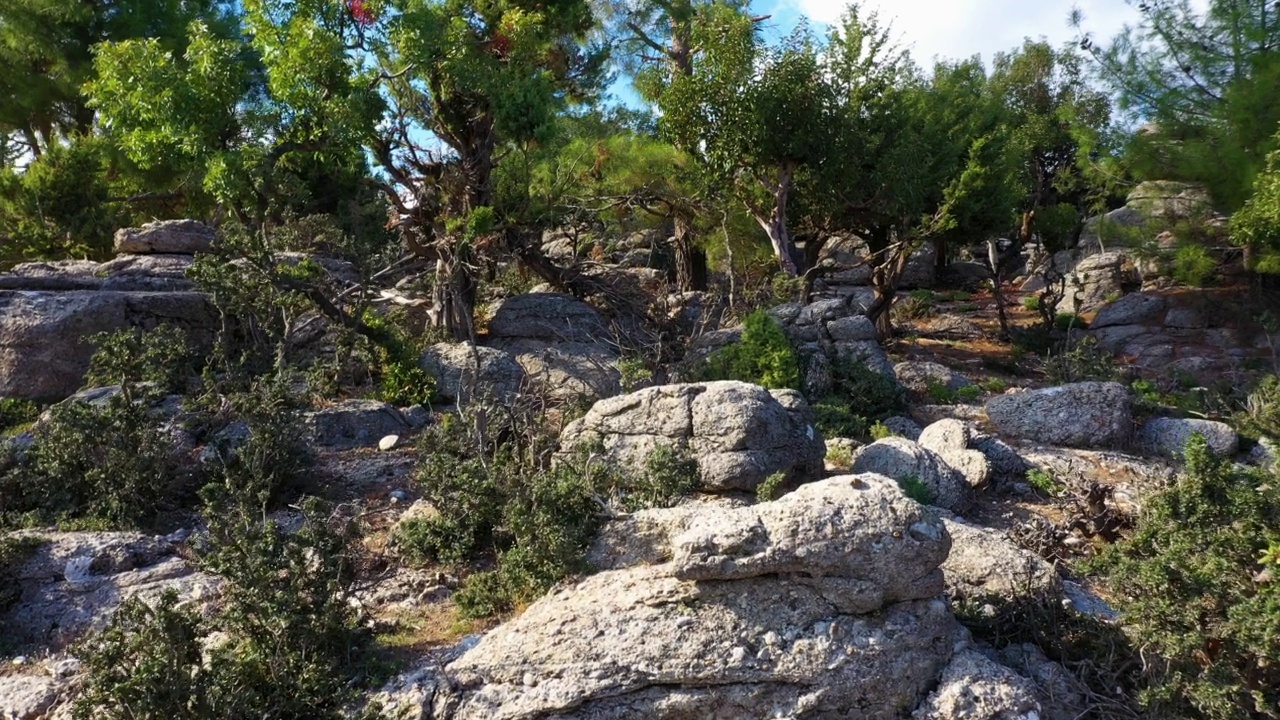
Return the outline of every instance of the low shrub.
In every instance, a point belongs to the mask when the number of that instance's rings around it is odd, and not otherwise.
[[[815,424],[824,437],[862,438],[868,432],[867,418],[855,412],[849,400],[840,396],[829,395],[811,404],[815,420]]]
[[[1249,394],[1245,401],[1243,409],[1236,415],[1236,422],[1242,431],[1260,437],[1280,439],[1280,378],[1274,375],[1268,375],[1263,378]]]
[[[158,394],[181,393],[187,389],[187,380],[200,372],[186,332],[164,323],[151,330],[131,328],[95,335],[89,339],[96,347],[86,377],[86,387],[109,386],[130,383]]]
[[[845,469],[850,468],[853,462],[853,454],[851,449],[846,446],[836,446],[827,448],[825,458],[826,462],[838,468]]]
[[[931,290],[915,290],[905,296],[900,297],[890,309],[894,320],[913,320],[922,319],[933,316],[936,312],[937,297]]]
[[[771,389],[800,389],[801,375],[798,357],[782,329],[772,317],[763,311],[757,311],[745,317],[743,334],[741,340],[714,353],[706,360],[697,375],[700,380],[737,380],[756,384]]]
[[[1125,372],[1110,353],[1100,347],[1095,339],[1087,337],[1077,342],[1069,344],[1044,360],[1043,369],[1048,379],[1055,384],[1062,384],[1089,381],[1122,381],[1125,377]]]
[[[1218,263],[1204,246],[1193,244],[1185,244],[1177,248],[1172,259],[1172,276],[1179,283],[1194,287],[1204,287],[1210,284],[1216,274]]]
[[[11,433],[27,426],[38,418],[40,413],[40,406],[31,401],[15,398],[0,398],[0,434]]]
[[[896,481],[907,497],[923,505],[930,505],[934,502],[935,498],[933,491],[919,477],[913,476],[906,476]]]
[[[1051,472],[1039,468],[1035,468],[1027,471],[1026,478],[1029,485],[1035,489],[1049,496],[1057,496],[1065,490],[1066,486],[1057,479]]]
[[[772,501],[778,499],[781,495],[782,488],[786,481],[786,474],[782,472],[777,472],[767,477],[756,489],[756,494],[757,502],[763,503]]]
[[[1141,698],[1160,717],[1198,717],[1215,720],[1280,716],[1280,590],[1280,486],[1277,477],[1215,458],[1203,437],[1193,436],[1184,450],[1185,469],[1172,486],[1147,498],[1133,535],[1104,552],[1089,567],[1105,576],[1135,644],[1144,648],[1147,687]]]
[[[878,421],[869,428],[869,434],[872,440],[875,441],[897,436],[893,430],[881,422]]]

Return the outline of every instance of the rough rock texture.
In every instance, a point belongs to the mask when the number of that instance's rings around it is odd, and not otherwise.
[[[506,299],[496,307],[489,321],[487,345],[510,353],[532,381],[536,381],[550,397],[566,401],[580,397],[601,398],[614,396],[621,390],[620,375],[616,367],[618,355],[612,343],[613,336],[604,319],[593,307],[571,296],[550,292],[533,292]]]
[[[310,413],[306,417],[306,423],[311,429],[315,443],[319,446],[331,449],[348,449],[360,447],[376,447],[381,439],[389,435],[407,435],[410,429],[408,423],[397,408],[381,401],[353,399],[340,402],[329,408]]]
[[[840,612],[856,614],[868,613],[888,603],[930,597],[940,592],[942,577],[936,568],[947,556],[949,542],[938,518],[930,511],[906,499],[891,478],[872,475],[847,475],[805,485],[775,501],[719,513],[698,513],[688,529],[673,539],[672,575],[689,580],[732,580],[764,576],[796,574],[795,582],[820,589]]]
[[[1177,219],[1212,212],[1211,199],[1207,190],[1202,186],[1184,182],[1164,180],[1152,180],[1139,183],[1130,193],[1126,200],[1126,207],[1132,208],[1150,217]]]
[[[996,654],[996,660],[1031,681],[1043,709],[1041,720],[1079,720],[1087,715],[1086,709],[1091,703],[1086,699],[1087,687],[1059,663],[1049,660],[1036,645],[1028,643],[1008,645]]]
[[[1085,382],[998,396],[986,402],[986,413],[1001,434],[1053,445],[1083,448],[1114,446],[1123,443],[1130,436],[1133,422],[1130,397],[1126,388],[1118,383]]]
[[[469,343],[441,343],[426,349],[420,361],[420,366],[436,378],[436,393],[446,402],[469,402],[473,399],[495,401],[501,403],[510,402],[520,391],[525,379],[525,370],[506,352],[495,348],[474,346]]]
[[[955,655],[944,671],[938,687],[912,716],[913,720],[1041,720],[1041,706],[1037,698],[1035,685],[1009,668],[993,661],[975,650],[966,650]]]
[[[919,424],[909,418],[898,416],[892,416],[882,421],[882,424],[894,434],[914,441],[918,440],[923,430]]]
[[[137,533],[33,533],[47,542],[12,570],[14,577],[21,588],[21,597],[0,619],[0,625],[10,634],[6,639],[19,646],[59,649],[76,640],[88,630],[104,623],[119,603],[131,597],[154,598],[171,588],[187,599],[212,599],[220,581],[216,578],[193,570],[169,542]]]
[[[945,602],[932,598],[939,588],[935,581],[904,585],[902,591],[915,597],[876,608],[872,615],[841,611],[850,590],[885,581],[875,576],[868,581],[826,573],[866,573],[840,557],[843,548],[899,577],[929,578],[946,546],[946,534],[932,512],[906,500],[888,478],[845,476],[816,483],[802,496],[729,512],[722,524],[711,516],[680,536],[675,563],[604,572],[543,598],[444,668],[445,680],[435,685],[432,718],[515,720],[552,717],[561,720],[804,718],[894,718],[910,712],[936,681],[959,638],[959,629]],[[711,547],[741,560],[727,566],[687,549]],[[752,511],[778,535],[750,532]],[[809,564],[803,551],[808,543],[817,549]],[[700,575],[702,580],[679,579],[676,573]]]
[[[1207,420],[1160,417],[1148,420],[1139,430],[1136,438],[1139,447],[1145,451],[1171,458],[1180,457],[1187,442],[1193,434],[1199,434],[1205,437],[1211,450],[1220,457],[1231,457],[1239,450],[1239,436],[1228,424]]]
[[[1270,358],[1267,339],[1256,334],[1238,308],[1248,303],[1239,290],[1212,288],[1163,292],[1150,291],[1129,295],[1101,308],[1088,331],[1102,348],[1124,358],[1138,369],[1152,376],[1165,378],[1185,375],[1206,386],[1212,386],[1230,378],[1249,359]]]
[[[821,477],[825,445],[813,424],[812,413],[800,395],[793,391],[771,391],[745,383],[725,381],[719,382],[658,386],[597,402],[586,415],[565,428],[559,441],[562,452],[599,440],[615,459],[639,467],[653,450],[661,446],[688,449],[698,461],[702,486],[710,490],[752,490],[772,473],[783,472],[795,481]]]
[[[1127,254],[1116,250],[1089,256],[1081,260],[1067,276],[1064,296],[1057,306],[1057,312],[1083,313],[1097,309],[1115,297],[1123,294],[1127,288],[1137,289],[1140,285],[1136,270]]]
[[[36,720],[44,715],[59,698],[59,686],[51,677],[36,675],[18,675],[16,676],[0,676],[0,718],[7,720]]]
[[[37,290],[50,291],[95,290],[130,292],[179,292],[195,290],[195,283],[184,276],[194,258],[183,255],[126,255],[102,263],[80,260],[23,263],[15,266],[7,273],[0,276],[0,290]]]
[[[971,487],[962,474],[953,468],[940,456],[916,443],[904,438],[890,437],[876,442],[859,450],[854,460],[851,470],[856,473],[873,473],[885,475],[899,481],[915,478],[921,481],[932,493],[934,505],[959,512],[967,508],[972,499]]]
[[[93,352],[87,338],[92,335],[130,327],[153,328],[163,322],[186,330],[197,345],[210,343],[216,326],[215,315],[206,295],[190,292],[0,291],[0,396],[36,400],[57,400],[69,396],[79,388]]]
[[[216,230],[196,220],[165,220],[148,223],[139,228],[124,228],[117,231],[114,240],[114,252],[125,254],[190,254],[210,252],[216,236]]]
[[[905,361],[894,364],[893,369],[900,384],[909,391],[921,396],[927,396],[931,386],[941,386],[952,392],[972,384],[968,379],[939,363],[919,361]]]
[[[990,480],[992,472],[991,465],[985,454],[975,449],[970,449],[972,440],[972,431],[969,423],[956,419],[943,419],[931,424],[922,431],[917,442],[923,447],[936,453],[949,465],[961,473],[972,487],[981,487]]]
[[[1038,556],[1020,548],[997,531],[968,523],[958,519],[945,518],[944,522],[952,540],[951,552],[942,566],[947,590],[955,597],[979,598],[985,595],[996,595],[1006,598],[1013,598],[1031,592],[1060,589],[1060,581],[1054,568]]]
[[[1016,449],[994,436],[982,433],[975,433],[970,444],[971,448],[981,453],[986,457],[990,471],[990,481],[995,482],[1013,482],[1020,481],[1024,478],[1029,466]]]
[[[673,538],[687,530],[699,515],[721,515],[745,507],[746,501],[723,497],[705,496],[681,504],[673,508],[643,510],[609,522],[600,532],[587,552],[587,562],[595,570],[613,570],[636,566],[666,562],[671,559]]]

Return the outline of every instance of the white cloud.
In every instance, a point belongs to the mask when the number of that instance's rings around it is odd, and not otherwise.
[[[878,11],[881,20],[890,22],[899,42],[908,47],[918,63],[928,65],[934,56],[957,59],[979,54],[989,63],[994,53],[1014,49],[1027,37],[1038,40],[1043,37],[1056,46],[1076,38],[1077,32],[1067,24],[1072,8],[1078,6],[1084,13],[1084,28],[1098,41],[1109,41],[1124,25],[1137,21],[1137,11],[1121,0],[862,0],[862,9]],[[790,10],[800,12],[819,22],[829,23],[838,19],[848,4],[843,0],[801,0],[794,2],[779,1],[775,7],[781,20]]]

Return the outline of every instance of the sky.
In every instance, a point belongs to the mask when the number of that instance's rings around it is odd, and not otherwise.
[[[1084,13],[1083,28],[1098,41],[1107,42],[1127,23],[1134,24],[1138,11],[1121,0],[861,0],[860,5],[864,10],[877,10],[882,21],[890,21],[897,40],[910,51],[917,64],[928,67],[935,56],[959,60],[979,53],[989,68],[993,54],[1020,46],[1024,38],[1039,40],[1042,36],[1055,46],[1077,38],[1077,31],[1069,26],[1068,18],[1074,6]],[[753,0],[753,11],[772,15],[770,30],[783,35],[791,29],[803,13],[816,23],[833,22],[843,13],[848,0]]]

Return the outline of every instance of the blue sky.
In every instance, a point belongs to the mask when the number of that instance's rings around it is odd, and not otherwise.
[[[918,64],[928,67],[935,56],[957,59],[980,54],[989,67],[993,54],[1018,47],[1027,36],[1037,40],[1043,37],[1056,46],[1076,38],[1076,31],[1068,26],[1068,16],[1076,5],[1084,12],[1084,27],[1098,41],[1109,41],[1127,23],[1135,23],[1138,12],[1122,0],[861,0],[863,10],[876,10],[882,20],[889,21],[900,44],[907,47]],[[780,34],[788,33],[803,13],[818,24],[836,20],[847,6],[846,0],[754,0],[753,9],[759,13],[772,15],[770,32]]]

